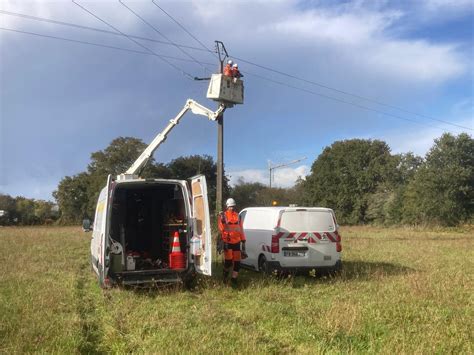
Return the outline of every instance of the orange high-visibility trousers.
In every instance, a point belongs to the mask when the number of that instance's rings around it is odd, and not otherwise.
[[[241,257],[240,242],[238,243],[227,243],[228,248],[224,250],[224,257],[225,261],[241,261]]]

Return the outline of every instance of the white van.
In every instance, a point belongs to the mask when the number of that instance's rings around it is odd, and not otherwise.
[[[144,179],[136,178],[113,181],[109,175],[107,185],[100,193],[96,210],[91,245],[91,263],[102,287],[107,287],[115,284],[134,285],[138,284],[164,282],[185,282],[194,276],[194,271],[211,276],[211,235],[206,180],[203,174],[190,179],[190,187],[187,181],[162,179]],[[169,257],[174,236],[178,232],[181,252],[184,253],[185,265],[179,269],[172,268],[169,263]]]
[[[325,272],[338,272],[341,268],[341,239],[333,210],[328,208],[312,207],[253,207],[242,210],[240,214],[246,239],[246,251],[249,257],[241,261],[242,265],[263,272],[283,271],[298,272],[314,270],[318,273]]]

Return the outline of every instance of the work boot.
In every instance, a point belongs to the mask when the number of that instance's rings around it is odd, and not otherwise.
[[[223,283],[226,284],[228,283],[229,275],[229,271],[224,270],[223,273]]]
[[[238,287],[238,285],[237,278],[231,278],[231,287],[235,289],[239,288]]]

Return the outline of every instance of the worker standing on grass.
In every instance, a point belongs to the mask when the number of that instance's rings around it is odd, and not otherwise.
[[[237,287],[237,279],[240,268],[240,262],[242,258],[246,259],[247,255],[245,249],[245,244],[246,240],[238,213],[235,210],[236,203],[234,199],[230,198],[226,202],[226,212],[219,212],[218,225],[219,231],[220,231],[223,244],[224,258],[223,280],[225,284],[229,277],[230,271],[232,271],[231,283],[233,287]]]

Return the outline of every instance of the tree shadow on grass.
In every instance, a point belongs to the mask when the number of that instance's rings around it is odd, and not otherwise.
[[[291,287],[297,288],[316,283],[327,283],[345,281],[365,281],[380,280],[384,278],[389,277],[408,274],[417,270],[401,265],[392,263],[384,262],[348,261],[344,261],[342,271],[334,274],[323,272],[317,273],[319,271],[294,274],[288,273],[280,274],[264,275],[251,270],[246,270],[240,279],[240,283],[239,288],[244,289],[257,285],[262,286],[278,283],[287,284]]]
[[[416,270],[399,264],[384,262],[351,261],[344,261],[342,271],[339,277],[344,280],[371,280],[375,278],[400,275],[415,272]]]
[[[385,278],[400,275],[409,274],[417,270],[398,264],[383,262],[351,261],[343,261],[342,271],[333,275],[316,271],[315,273],[283,274],[263,274],[252,270],[246,269],[241,270],[238,280],[238,289],[242,290],[250,288],[261,288],[268,287],[272,285],[286,285],[293,288],[298,288],[317,283],[326,283],[350,281],[366,281],[381,280]],[[231,287],[224,284],[222,280],[222,264],[213,265],[213,277],[201,276],[197,276],[194,286],[190,288],[183,285],[169,284],[141,287],[128,286],[124,288],[146,297],[155,297],[161,295],[178,292],[190,292],[198,294],[210,289]]]

